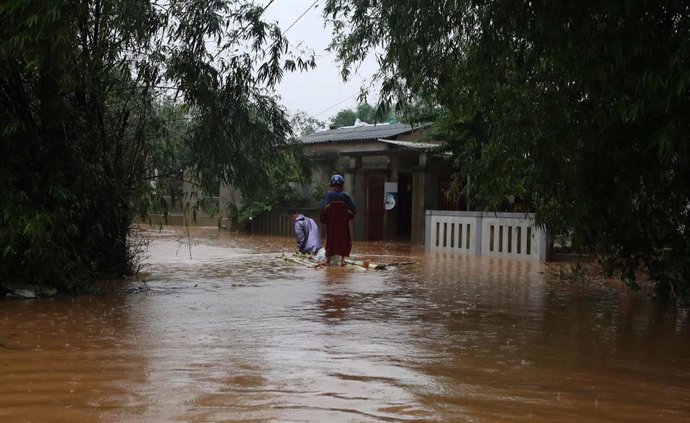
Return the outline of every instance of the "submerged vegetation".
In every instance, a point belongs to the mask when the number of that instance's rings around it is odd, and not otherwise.
[[[277,26],[262,21],[262,8],[244,2],[207,0],[137,1],[88,0],[11,0],[0,3],[0,122],[2,141],[0,145],[0,285],[27,283],[52,286],[60,290],[77,291],[88,289],[93,280],[135,272],[137,249],[129,243],[133,219],[151,212],[162,186],[151,182],[158,176],[180,176],[188,168],[204,190],[222,183],[234,186],[249,202],[269,199],[282,182],[296,178],[305,165],[303,155],[288,142],[291,130],[286,112],[269,93],[284,73],[314,67],[313,55],[293,51]]]

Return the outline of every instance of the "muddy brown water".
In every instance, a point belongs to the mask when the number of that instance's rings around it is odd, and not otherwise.
[[[353,254],[375,262],[414,261],[418,264],[380,271],[345,268],[311,269],[276,259],[277,254],[293,251],[292,239],[241,235],[202,228],[186,236],[182,229],[168,228],[160,233],[153,231],[142,278],[150,290],[70,298],[0,301],[0,422],[396,422],[400,421],[481,422],[690,422],[690,318],[687,310],[661,305],[602,281],[572,284],[559,281],[540,263],[427,253],[403,244],[355,243]],[[132,280],[128,287],[144,287],[143,281]]]

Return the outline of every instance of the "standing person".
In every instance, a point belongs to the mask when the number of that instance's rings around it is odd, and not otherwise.
[[[327,240],[326,241],[326,261],[330,265],[332,256],[336,255],[340,256],[341,266],[345,266],[345,258],[350,256],[352,245],[349,221],[356,215],[356,207],[354,202],[348,193],[343,189],[344,179],[341,175],[335,174],[330,179],[330,184],[331,188],[323,200],[321,206],[320,221],[326,225]]]
[[[294,228],[297,246],[299,252],[307,254],[316,255],[321,247],[321,236],[316,222],[312,219],[303,215],[295,210],[291,210],[290,214],[294,223]]]

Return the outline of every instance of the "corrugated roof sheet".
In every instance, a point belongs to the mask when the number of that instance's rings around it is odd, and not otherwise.
[[[440,144],[436,143],[428,143],[418,142],[404,141],[394,140],[380,139],[377,141],[406,148],[417,150],[425,150],[423,151],[429,150],[440,147]]]
[[[301,140],[304,144],[312,144],[333,142],[366,140],[373,139],[388,138],[407,133],[412,132],[415,128],[410,125],[399,123],[381,123],[381,124],[353,127],[343,127],[320,132],[316,132],[303,137]]]

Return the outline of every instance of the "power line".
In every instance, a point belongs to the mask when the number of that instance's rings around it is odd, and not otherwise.
[[[332,109],[345,102],[358,95],[358,93],[356,93],[352,95],[339,102],[320,112],[313,115],[312,116],[312,117],[316,118],[315,117]]]
[[[262,12],[265,12],[266,10],[275,0],[270,0],[267,5],[262,8]]]
[[[319,1],[317,0],[316,0],[296,19],[284,32],[283,30],[283,34],[287,33],[308,11]]]
[[[358,95],[360,93],[356,93],[351,95],[337,103],[315,114],[311,115],[312,119],[340,105]],[[291,23],[283,33],[284,34],[288,32],[295,24],[305,16],[307,12],[317,4],[319,0],[315,0],[296,20]],[[335,52],[331,50],[329,53],[319,57],[321,58],[329,56]]]

